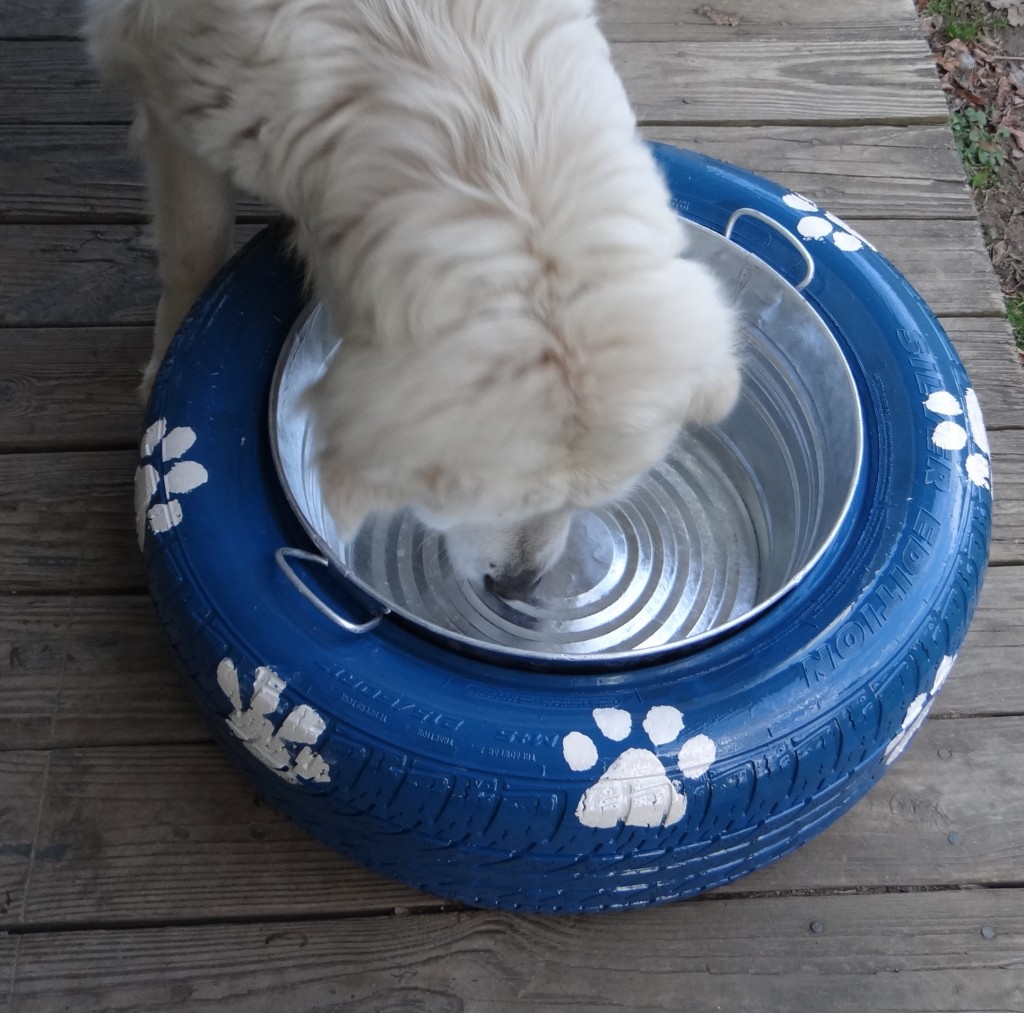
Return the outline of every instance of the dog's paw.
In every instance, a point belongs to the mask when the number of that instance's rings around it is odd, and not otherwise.
[[[205,468],[197,462],[182,459],[196,442],[196,432],[187,426],[168,430],[166,419],[160,419],[149,427],[143,437],[140,448],[140,463],[135,474],[135,504],[137,532],[140,550],[144,544],[147,529],[156,534],[165,533],[180,524],[183,518],[183,508],[179,496],[190,493],[208,481],[209,475]],[[161,502],[154,503],[162,483],[164,492]]]
[[[629,826],[648,827],[667,827],[678,823],[685,815],[687,803],[683,782],[671,780],[663,761],[650,749],[635,747],[625,749],[582,796],[575,813],[582,824],[594,828],[611,828],[621,822]],[[655,706],[648,711],[642,723],[643,737],[648,744],[656,747],[668,745],[680,739],[684,728],[683,714],[674,706]],[[683,740],[676,754],[679,774],[685,779],[701,779],[716,759],[717,751],[714,741],[706,735],[700,734]],[[573,771],[589,771],[598,765],[599,755],[594,740],[582,731],[571,731],[563,739],[563,756]],[[593,711],[593,717],[601,736],[612,741],[625,742],[634,734],[632,714],[619,708],[600,708]]]
[[[932,443],[940,449],[954,452],[969,449],[963,464],[969,479],[976,485],[987,490],[991,489],[990,449],[980,405],[974,390],[969,388],[965,393],[963,405],[954,395],[946,391],[933,392],[924,403],[926,409],[936,415],[944,417],[936,426],[932,435]],[[965,425],[960,422],[960,418],[964,419]]]
[[[329,764],[312,749],[324,733],[326,725],[322,717],[310,706],[303,704],[288,711],[276,727],[272,718],[278,709],[286,683],[268,667],[260,667],[256,671],[248,704],[243,706],[240,683],[236,666],[228,657],[220,662],[217,671],[218,685],[233,707],[226,720],[230,731],[242,741],[249,752],[285,781],[296,784],[300,780],[321,783],[330,782]]]

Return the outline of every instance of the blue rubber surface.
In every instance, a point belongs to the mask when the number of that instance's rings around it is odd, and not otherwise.
[[[924,718],[968,628],[986,563],[991,516],[987,445],[962,365],[932,314],[900,275],[838,220],[746,171],[660,145],[654,149],[683,215],[721,232],[734,209],[750,206],[802,235],[817,271],[805,294],[843,344],[860,387],[866,417],[867,469],[860,498],[842,535],[799,588],[751,625],[694,654],[637,669],[574,674],[519,670],[465,658],[389,620],[367,637],[346,636],[297,595],[273,562],[277,547],[309,545],[282,494],[268,448],[267,397],[278,352],[304,300],[300,270],[287,259],[283,233],[271,228],[256,238],[221,274],[186,321],[167,356],[151,400],[137,486],[140,530],[153,597],[196,700],[217,738],[269,801],[318,838],[363,865],[438,895],[475,905],[554,913],[612,909],[671,901],[729,882],[797,848],[848,810],[878,779]],[[755,219],[742,219],[734,237],[795,282],[805,269],[789,242]],[[319,570],[302,573],[331,606],[360,620],[366,611]]]

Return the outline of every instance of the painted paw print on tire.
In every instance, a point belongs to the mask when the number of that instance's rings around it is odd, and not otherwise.
[[[609,829],[621,822],[629,826],[651,827],[675,825],[685,816],[687,802],[682,783],[670,780],[667,769],[660,758],[648,748],[626,748],[583,795],[576,809],[576,817],[587,827]],[[716,758],[717,750],[712,738],[702,734],[683,740],[677,751],[678,770],[684,779],[702,778]],[[655,747],[668,745],[680,739],[684,728],[683,714],[673,706],[656,706],[649,710],[642,724],[645,739]],[[572,731],[563,738],[563,756],[573,771],[587,771],[597,766],[599,759],[597,746],[591,736],[579,731]],[[600,708],[593,711],[593,718],[601,735],[608,740],[624,742],[633,734],[633,718],[629,712],[618,708]]]
[[[225,657],[217,667],[217,683],[234,708],[226,720],[231,732],[241,740],[249,752],[286,781],[297,784],[300,780],[321,783],[330,782],[329,764],[310,748],[317,743],[326,730],[326,722],[311,706],[303,704],[290,710],[276,728],[272,717],[278,709],[286,684],[270,667],[257,668],[249,703],[243,708],[238,672],[233,662]]]
[[[923,724],[927,717],[938,693],[945,682],[956,661],[956,655],[944,656],[938,668],[932,687],[927,692],[919,694],[911,703],[903,720],[900,730],[887,746],[883,757],[885,764],[891,765],[905,749],[913,737]]]
[[[840,219],[829,212],[821,210],[815,203],[796,193],[791,193],[783,197],[784,203],[792,209],[805,213],[796,226],[801,237],[810,241],[820,241],[831,240],[836,247],[846,252],[857,252],[866,247],[876,249],[871,243]]]
[[[980,404],[973,389],[967,388],[963,403],[947,391],[933,392],[924,403],[925,408],[934,414],[945,418],[937,424],[932,436],[932,442],[940,449],[956,452],[967,449],[968,453],[963,463],[968,477],[973,484],[987,490],[991,489],[990,449]]]
[[[140,448],[141,462],[135,473],[135,504],[137,533],[140,549],[144,544],[147,529],[156,534],[165,533],[180,524],[183,518],[182,503],[177,497],[191,492],[208,481],[208,472],[200,463],[182,459],[197,441],[195,431],[188,427],[179,427],[168,431],[166,419],[160,419],[149,427],[143,437]],[[153,502],[163,484],[162,502]]]

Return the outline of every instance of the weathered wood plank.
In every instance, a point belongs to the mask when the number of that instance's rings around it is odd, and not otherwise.
[[[278,1013],[281,1009],[375,1013],[382,1010],[423,1010],[431,1013],[584,1010],[588,1013],[727,1010],[731,1013],[808,1010],[854,1013],[887,1010],[1022,1010],[1024,1002],[1020,955],[1024,946],[1024,905],[1012,891],[693,902],[601,917],[545,918],[478,912],[411,917],[31,935],[23,939],[14,992],[17,1013],[50,1013],[58,1009],[125,1011],[215,1010],[219,1013]]]
[[[153,339],[149,328],[108,328],[54,328],[27,330],[0,330],[0,401],[4,409],[0,417],[0,449],[38,450],[133,446],[137,443],[142,412],[136,392]]]
[[[976,221],[952,222],[926,221],[881,221],[872,219],[858,222],[857,229],[879,249],[916,289],[937,315],[961,316],[986,315],[1004,316],[1005,309],[982,238],[980,227]]]
[[[0,586],[9,591],[50,592],[140,588],[142,580],[134,527],[132,478],[135,466],[135,453],[127,451],[0,455]],[[991,560],[997,564],[1024,563],[1024,429],[992,432],[996,489]]]
[[[49,328],[0,330],[0,400],[5,406],[0,418],[0,450],[44,450],[134,447],[141,414],[135,390],[151,344],[151,332],[145,327],[109,327],[105,328]],[[1015,427],[1022,423],[1021,407],[1024,385],[1008,324],[996,318],[946,318],[942,322],[963,358],[982,401],[987,422],[993,428]]]
[[[141,164],[129,149],[128,128],[122,124],[98,124],[89,126],[17,124],[5,129],[5,143],[0,153],[0,220],[35,221],[64,220],[138,223],[148,219],[149,211]],[[244,200],[239,203],[239,215],[267,217],[267,209],[257,202]]]
[[[47,450],[134,447],[141,415],[136,390],[142,367],[150,354],[151,334],[148,327],[0,329],[0,399],[5,407],[0,417],[0,450]],[[995,318],[945,318],[941,321],[961,355],[981,399],[990,428],[1018,427],[1022,422],[1021,408],[1024,386],[1011,331],[1006,321]]]
[[[687,147],[747,167],[826,203],[830,210],[848,217],[976,217],[945,125],[937,126],[797,127],[647,127],[643,132],[650,138]],[[0,222],[6,217],[93,215],[107,220],[145,216],[146,206],[139,165],[127,150],[127,130],[122,124],[70,125],[13,124],[5,132],[5,146],[0,155],[4,191],[0,192]],[[261,213],[262,206],[242,204],[243,212]]]
[[[138,455],[132,451],[0,455],[0,586],[5,594],[29,590],[65,592],[81,589],[97,590],[142,587],[142,570],[134,528],[133,477]]]
[[[742,166],[815,200],[834,213],[845,218],[977,218],[965,184],[962,166],[953,151],[948,128],[944,124],[935,126],[791,127],[676,127],[654,126],[642,129],[645,137],[687,148]]]
[[[151,344],[150,330],[143,327],[108,327],[104,328],[48,328],[0,330],[0,401],[5,406],[0,418],[0,450],[44,450],[134,447],[141,415],[135,390]],[[1024,382],[1017,363],[1012,336],[1006,322],[995,318],[944,318],[943,323],[965,361],[983,405],[989,427],[1020,426]]]
[[[81,5],[75,0],[4,0],[3,18],[0,22],[0,37],[7,40],[64,37],[68,38],[76,36],[79,32],[81,16]]]
[[[645,135],[739,164],[817,200],[834,213],[847,218],[977,218],[945,125],[898,127],[649,127]],[[0,220],[37,221],[96,219],[105,222],[139,222],[148,214],[139,164],[126,151],[127,128],[118,124],[88,125],[13,125],[5,130],[5,144],[0,152]],[[241,201],[239,208],[241,216],[266,216],[266,208],[254,201]]]
[[[144,743],[195,742],[209,736],[188,696],[168,642],[148,596],[136,594],[111,596],[57,596],[38,598],[19,598],[0,609],[0,749]]]
[[[989,436],[992,448],[993,484],[993,535],[991,555],[991,562],[1003,564],[1024,562],[1024,430],[994,431]]]
[[[143,327],[109,327],[101,328],[45,328],[0,330],[0,395],[5,409],[0,418],[0,450],[59,450],[134,447],[140,415],[135,389],[152,340],[151,331]],[[942,323],[963,358],[981,399],[989,427],[996,428],[1019,426],[1024,383],[1008,323],[992,318],[945,318]]]
[[[33,858],[33,843],[36,838],[40,808],[45,789],[50,756],[44,752],[0,751],[0,892],[0,926],[22,918],[24,900]],[[0,989],[4,979],[4,949],[0,946]],[[0,945],[4,933],[0,932]]]
[[[55,859],[34,866],[24,914],[26,924],[86,924],[101,911],[104,919],[153,921],[204,918],[214,912],[222,918],[325,914],[430,905],[428,897],[379,879],[340,858],[264,807],[255,806],[252,795],[213,745],[54,750],[35,849]],[[811,890],[862,887],[1018,882],[1024,856],[1024,770],[1018,760],[1024,739],[1020,718],[931,720],[881,784],[835,826],[790,857],[727,888],[726,892]]]
[[[0,227],[0,325],[150,323],[155,307],[155,266],[151,245],[141,226],[30,226],[11,225]]]
[[[640,120],[663,123],[880,123],[946,122],[947,114],[944,99],[936,88],[933,59],[917,39],[863,43],[812,41],[795,45],[793,41],[756,39],[694,44],[664,42],[613,45],[613,55]]]
[[[0,610],[0,749],[195,742],[208,736],[185,692],[178,669],[148,597],[141,593],[132,595],[19,597]],[[1024,683],[1019,674],[1024,651],[1024,629],[1018,619],[1024,612],[1024,567],[997,567],[989,569],[977,614],[957,662],[932,712],[934,717],[1024,714]]]
[[[85,326],[119,324],[151,324],[158,294],[154,253],[148,228],[141,225],[92,225],[70,224],[62,225],[0,225],[0,326]],[[241,225],[235,231],[238,246],[258,231],[259,226]]]
[[[962,359],[981,402],[987,426],[991,428],[1015,428],[1024,426],[1024,377],[1012,330],[1006,319],[943,317],[940,321]]]
[[[8,1011],[12,1008],[10,996],[13,989],[14,977],[20,940],[16,937],[8,936],[0,931],[0,1010]]]
[[[396,907],[437,908],[438,900],[368,872],[334,854],[266,806],[212,743],[204,745],[61,750],[52,752],[49,786],[42,809],[37,847],[61,855],[60,860],[34,866],[24,923],[87,923],[96,918],[159,921],[206,917],[231,918],[274,914],[370,911],[387,912]]]
[[[677,0],[600,0],[598,7],[600,22],[609,38],[621,41],[654,41],[725,39],[748,36],[804,39],[813,36],[834,39],[873,39],[911,36],[916,27],[903,9],[888,0],[859,0],[840,9],[828,3],[808,3],[804,0],[775,0],[770,5],[761,0],[732,0],[726,6],[728,12],[738,18],[737,26],[717,26],[693,4],[680,4]],[[37,4],[29,0],[6,0],[0,36],[8,39],[21,38],[73,37],[79,32],[80,14],[75,0],[45,0]]]
[[[1024,643],[1024,567],[1014,566],[989,567],[986,574],[979,605],[953,671],[936,702],[932,714],[938,717],[989,714],[1024,714],[1024,681],[1021,677]]]
[[[878,39],[913,38],[917,27],[904,9],[888,0],[858,0],[842,8],[830,2],[808,3],[804,0],[730,0],[726,3],[706,5],[718,12],[730,14],[739,19],[736,25],[715,25],[698,3],[681,3],[677,0],[598,0],[599,21],[610,39],[622,41],[650,41],[731,40],[748,37],[782,39],[802,42],[810,38],[837,39]]]
[[[141,220],[148,212],[140,165],[128,149],[128,128],[121,124],[86,126],[18,124],[4,128],[5,143],[0,151],[0,222],[11,219],[30,220],[51,217],[79,219],[88,215],[104,221]]]
[[[151,323],[157,293],[151,245],[140,225],[4,225],[0,226],[0,326],[90,326]],[[1004,308],[976,221],[910,221],[869,219],[858,222],[858,229],[882,250],[940,315],[1003,315]],[[252,235],[259,227],[241,224],[236,231],[239,243]]]
[[[22,40],[0,41],[0,123],[52,123],[73,122],[84,123],[127,122],[132,118],[131,103],[125,94],[103,86],[87,57],[84,46],[80,41]]]
[[[947,115],[944,99],[936,86],[934,66],[923,42],[915,38],[860,41],[821,39],[794,40],[756,37],[702,42],[622,42],[613,44],[613,55],[640,120],[668,123],[929,123],[945,122]],[[0,123],[110,123],[130,120],[130,105],[125,96],[101,87],[80,43],[72,41],[21,41],[0,41]]]
[[[1021,890],[980,890],[891,896],[718,899],[614,918],[551,921],[481,914],[13,936],[0,934],[0,1009],[233,1010],[422,1008],[432,1010],[621,1009],[837,1010],[1023,1010]],[[387,911],[393,904],[432,912],[436,902],[350,867],[250,801],[248,791],[212,749],[197,745],[43,751],[41,745],[181,742],[201,733],[143,596],[7,598],[0,614],[0,749],[25,744],[31,752],[0,754],[0,926],[21,919],[28,868],[40,889],[30,924],[198,919]],[[737,28],[711,26],[694,4],[666,0],[605,0],[605,28],[618,41],[652,40],[656,46],[616,47],[617,59],[636,54],[630,85],[648,118],[692,123],[693,146],[765,172],[849,218],[971,220],[942,128],[862,128],[879,139],[855,143],[816,121],[939,123],[944,114],[907,1],[734,0],[712,6],[741,16]],[[879,788],[840,825],[779,866],[737,884],[734,890],[830,889],[911,881],[1020,882],[1022,825],[1020,717],[994,721],[933,720]],[[140,587],[131,517],[132,456],[77,455],[96,475],[63,482],[61,455],[33,455],[32,467],[57,474],[26,481],[19,465],[0,470],[0,588],[10,572],[48,592],[72,586]],[[44,359],[69,332],[31,349],[25,331],[0,344],[0,448],[119,446],[133,420],[134,349],[149,342],[142,328],[107,333],[125,358],[111,367],[104,332],[92,331],[50,369]],[[0,217],[80,216],[132,225],[144,217],[142,192],[123,152],[123,126],[112,125],[74,161],[74,140],[47,126],[56,148],[13,149],[6,129],[0,160]],[[148,323],[155,297],[143,239],[108,266],[101,256],[62,275],[52,242],[20,243],[0,230],[0,308],[7,277],[30,261],[58,266],[20,305],[24,323]],[[1021,713],[1020,624],[1023,567],[992,569],[976,623],[934,714]],[[123,121],[128,107],[114,98],[97,105],[76,43],[68,43],[64,68],[36,55],[0,52],[0,118]],[[1021,400],[997,320],[946,321],[972,372],[992,427],[1019,427]],[[953,314],[995,313],[994,286],[969,235],[965,276],[956,236],[944,245],[937,233],[916,241],[920,268]],[[1019,433],[995,433],[998,562],[1024,559],[1024,440]],[[8,0],[0,24],[1,36],[73,34],[76,0]],[[46,521],[51,505],[71,499],[98,517],[100,556],[82,556],[76,538],[95,542],[86,525],[61,542],[53,532],[74,522],[73,511]],[[12,548],[38,534],[67,558],[48,570],[44,553]],[[51,761],[59,766],[59,786],[45,795],[43,831],[29,852]],[[704,125],[751,119],[806,125],[742,130]],[[20,975],[9,1003],[6,989],[20,945]],[[985,288],[985,309],[972,304],[971,285]],[[936,244],[947,267],[935,268],[928,250]],[[907,239],[893,232],[897,263]],[[78,295],[57,291],[70,279]],[[901,147],[915,133],[922,146]]]

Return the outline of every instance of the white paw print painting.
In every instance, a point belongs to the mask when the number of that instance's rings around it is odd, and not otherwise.
[[[955,656],[944,656],[939,666],[932,686],[929,691],[920,694],[912,701],[902,722],[901,728],[887,746],[883,758],[887,765],[892,764],[904,750],[926,719],[937,695],[945,682],[956,660]]]
[[[182,504],[178,497],[191,492],[207,482],[209,477],[207,470],[198,462],[182,459],[196,442],[196,433],[189,427],[180,427],[168,430],[166,419],[160,419],[149,427],[143,437],[140,448],[141,462],[135,473],[135,504],[137,531],[140,550],[144,544],[147,529],[157,534],[165,533],[180,524],[183,518]],[[162,483],[165,495],[162,502],[154,502]]]
[[[926,410],[944,419],[937,423],[931,438],[934,445],[941,449],[956,452],[967,450],[964,465],[968,478],[975,485],[990,491],[991,487],[990,448],[979,402],[973,389],[968,388],[965,393],[963,403],[951,393],[944,391],[933,392],[924,403]]]
[[[311,707],[304,704],[290,710],[276,728],[272,719],[279,706],[286,684],[271,668],[261,667],[256,670],[254,684],[248,704],[243,707],[238,673],[233,662],[225,657],[217,668],[217,683],[234,708],[226,719],[230,730],[240,739],[251,754],[289,783],[296,783],[300,780],[321,783],[330,782],[329,764],[312,749],[326,729],[326,721]]]
[[[666,767],[654,752],[645,748],[626,748],[584,793],[576,809],[576,816],[585,827],[609,829],[620,823],[640,827],[667,827],[678,823],[685,815],[687,802],[682,783],[670,780]],[[676,753],[679,772],[685,780],[701,778],[716,759],[717,751],[712,739],[702,734],[683,740]],[[683,714],[673,706],[656,706],[649,710],[642,724],[645,739],[653,746],[665,746],[680,739],[684,728]],[[571,731],[563,739],[563,756],[573,771],[589,771],[597,766],[599,757],[594,740],[582,731]],[[633,716],[620,708],[600,708],[592,712],[599,734],[610,741],[623,742],[633,733]]]
[[[829,241],[844,252],[858,252],[866,246],[873,250],[877,249],[863,237],[840,219],[829,212],[821,210],[815,203],[796,193],[784,195],[783,200],[786,205],[804,214],[797,224],[797,230],[802,238],[811,241]]]

